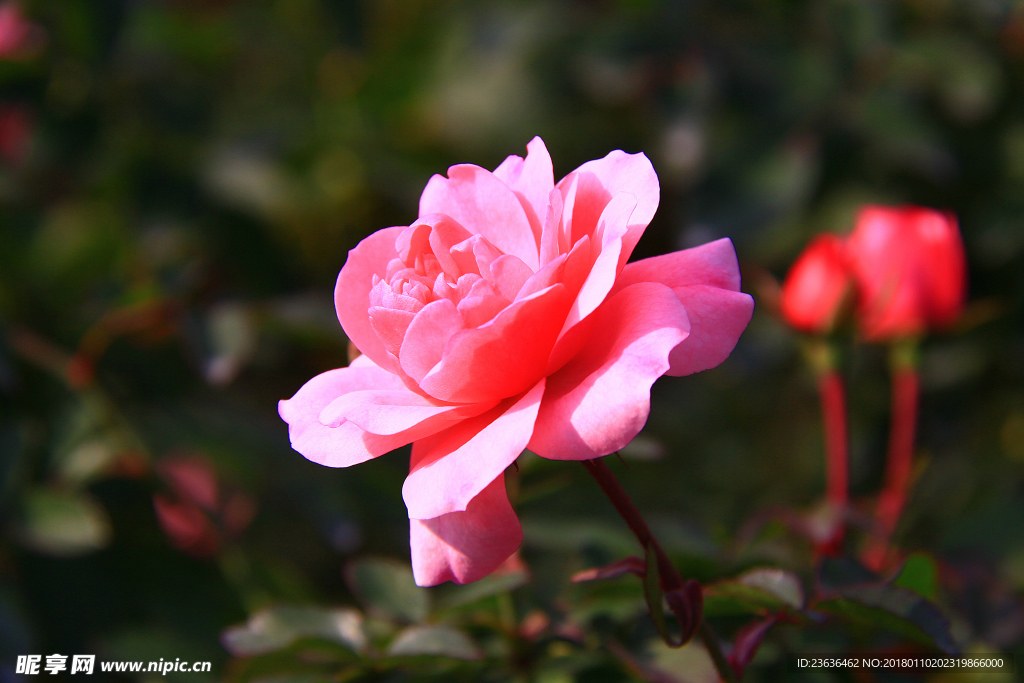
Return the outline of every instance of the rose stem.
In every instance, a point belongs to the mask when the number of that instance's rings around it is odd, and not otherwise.
[[[666,591],[683,588],[684,581],[659,543],[650,530],[638,509],[607,465],[601,460],[585,460],[581,462],[593,477],[644,548],[651,547],[654,551],[657,558],[662,587]],[[698,633],[722,680],[731,683],[735,680],[734,672],[723,653],[717,637],[701,615]]]
[[[832,513],[839,515],[836,523],[830,528],[829,537],[816,543],[817,551],[829,553],[837,549],[845,534],[845,520],[848,503],[849,471],[848,431],[846,416],[846,401],[843,379],[839,371],[840,355],[834,343],[824,337],[810,338],[804,343],[804,353],[816,376],[822,409],[826,459],[826,501]]]
[[[892,413],[885,483],[879,498],[876,516],[881,535],[867,547],[864,557],[865,563],[874,570],[882,570],[887,556],[890,541],[897,525],[908,495],[911,477],[919,394],[919,378],[913,353],[913,347],[895,347],[892,354],[893,382],[891,406]]]
[[[820,375],[818,385],[822,406],[826,448],[826,474],[827,480],[826,499],[835,512],[841,515],[839,523],[829,541],[830,545],[842,540],[845,525],[842,521],[848,502],[848,438],[846,418],[846,403],[844,387],[841,375],[834,368],[825,371]]]

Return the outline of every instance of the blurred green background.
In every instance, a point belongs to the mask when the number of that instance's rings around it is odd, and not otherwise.
[[[400,490],[408,466],[406,449],[346,471],[319,467],[292,451],[275,406],[315,374],[347,363],[347,344],[333,313],[332,286],[349,248],[378,228],[411,223],[426,179],[457,162],[493,167],[540,134],[551,151],[557,178],[615,148],[647,153],[661,178],[662,205],[636,252],[643,257],[730,236],[758,311],[731,358],[715,371],[657,383],[649,426],[613,467],[685,574],[712,583],[764,564],[790,569],[809,593],[819,583],[809,542],[780,520],[814,510],[823,495],[822,437],[813,379],[801,362],[798,338],[772,315],[772,287],[812,234],[848,230],[861,203],[912,203],[950,209],[959,217],[970,261],[970,307],[959,329],[924,343],[918,479],[897,540],[938,572],[935,594],[960,647],[1024,655],[1024,3],[1014,0],[531,0],[520,2],[453,0],[24,0],[25,29],[0,28],[0,242],[0,681],[13,681],[17,654],[96,654],[102,660],[211,660],[213,674],[171,674],[166,680],[704,680],[698,654],[659,646],[635,578],[571,585],[571,574],[639,551],[582,467],[524,456],[510,480],[526,534],[520,569],[469,588],[415,589],[408,574],[408,524]],[[867,513],[881,479],[889,418],[884,349],[849,346],[854,495]],[[831,623],[776,626],[749,672],[749,680],[831,680],[790,669],[785,654],[886,646],[886,635]],[[713,623],[728,636],[746,621],[723,613]]]

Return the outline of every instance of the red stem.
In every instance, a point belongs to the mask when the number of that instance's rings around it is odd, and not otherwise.
[[[919,377],[915,368],[903,367],[896,370],[893,379],[892,416],[885,484],[880,496],[876,513],[876,518],[881,534],[875,543],[871,544],[865,554],[865,563],[876,571],[882,569],[885,563],[890,541],[897,525],[908,495],[911,478],[919,394]]]
[[[827,479],[827,500],[833,508],[839,511],[844,511],[848,503],[848,437],[846,417],[846,402],[843,382],[839,373],[834,370],[828,370],[822,374],[819,380],[819,389],[822,405],[825,435],[827,463],[826,473]]]
[[[638,509],[602,459],[580,461],[596,481],[644,548],[651,547],[656,555],[661,586],[664,591],[682,590],[686,584],[659,543],[650,530]],[[735,674],[723,653],[717,637],[702,616],[698,615],[699,623],[698,634],[714,664],[721,680],[731,683],[736,680]]]
[[[643,547],[652,546],[656,554],[662,587],[666,591],[681,588],[685,583],[650,530],[642,516],[612,472],[602,460],[585,460],[581,462],[594,478],[637,538]]]

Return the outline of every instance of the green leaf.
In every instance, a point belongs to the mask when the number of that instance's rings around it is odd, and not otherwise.
[[[84,441],[66,452],[58,463],[58,475],[62,481],[75,486],[81,486],[96,478],[110,466],[117,458],[119,453],[112,440],[101,438],[95,438]]]
[[[348,608],[328,609],[310,606],[281,606],[258,612],[246,624],[228,629],[222,634],[222,641],[228,651],[237,656],[249,656],[263,654],[286,648],[302,638],[314,638],[340,644],[353,651],[362,651],[366,646],[367,640],[363,630],[363,616],[357,610]]]
[[[932,646],[948,653],[954,653],[958,650],[950,632],[949,622],[936,605],[910,590],[896,586],[877,584],[844,588],[839,595],[815,604],[814,609],[861,625],[888,630],[920,643]]]
[[[413,625],[399,633],[388,649],[388,653],[393,656],[441,656],[470,661],[482,658],[483,654],[477,645],[463,632],[444,625],[435,625],[425,626]]]
[[[106,546],[110,541],[112,534],[109,518],[104,508],[87,492],[72,492],[37,490],[29,493],[25,501],[23,521],[20,530],[21,538],[26,544],[40,552],[61,556],[81,555]]]
[[[791,614],[797,614],[803,608],[805,601],[803,589],[799,579],[796,575],[778,568],[759,568],[747,572],[736,579],[720,582],[707,586],[704,593],[704,610],[706,614],[714,616],[748,614],[762,614],[766,612],[786,611]]]
[[[416,585],[410,568],[406,564],[380,558],[369,558],[353,561],[347,566],[346,573],[349,585],[354,594],[362,601],[367,610],[384,618],[414,623],[423,621],[430,611],[429,594],[427,590]]]
[[[915,553],[908,556],[900,572],[893,581],[892,585],[908,589],[929,600],[936,600],[938,593],[938,568],[933,558],[924,553]]]

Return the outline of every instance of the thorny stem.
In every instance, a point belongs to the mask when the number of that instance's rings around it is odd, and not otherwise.
[[[864,556],[865,563],[874,570],[883,569],[888,552],[890,541],[897,525],[908,496],[911,478],[919,395],[919,377],[912,355],[894,348],[893,361],[893,381],[891,407],[892,413],[884,487],[879,497],[876,517],[881,533],[877,540],[868,546]]]
[[[583,460],[582,463],[604,492],[644,548],[651,547],[655,552],[663,591],[683,590],[684,581],[651,531],[637,508],[612,472],[602,460]],[[722,650],[718,638],[701,615],[698,633],[718,672],[720,679],[729,683],[735,683],[735,675]]]

